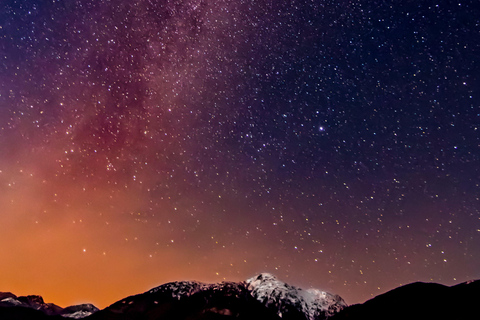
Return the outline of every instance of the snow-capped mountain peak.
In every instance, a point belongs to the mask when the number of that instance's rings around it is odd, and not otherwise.
[[[269,308],[275,310],[280,317],[287,312],[290,313],[297,310],[305,315],[305,317],[310,320],[327,318],[338,312],[347,306],[345,302],[340,296],[331,294],[327,292],[316,289],[311,289],[305,290],[287,284],[277,279],[274,275],[267,273],[262,273],[257,276],[247,280],[247,288],[255,298]]]
[[[151,297],[148,299],[149,303],[154,304],[166,297],[179,301],[187,299],[194,296],[201,295],[205,301],[210,301],[214,297],[225,296],[236,297],[240,299],[252,299],[257,301],[271,312],[281,317],[289,315],[303,319],[314,320],[325,319],[340,311],[347,306],[342,298],[324,291],[315,289],[304,290],[285,283],[272,274],[268,273],[262,273],[245,281],[237,282],[225,282],[209,284],[193,281],[180,281],[167,283],[152,289],[145,293]],[[117,306],[122,309],[127,306],[133,306],[138,300],[134,297],[130,297],[125,299]]]

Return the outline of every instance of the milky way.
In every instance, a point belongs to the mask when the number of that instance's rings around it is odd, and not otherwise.
[[[90,301],[102,307],[119,299],[169,281],[193,279],[203,281],[244,280],[261,271],[271,272],[292,285],[321,288],[340,294],[349,303],[358,303],[402,284],[420,280],[452,284],[480,277],[480,92],[480,10],[474,1],[257,1],[251,0],[25,1],[6,0],[0,6],[0,291],[18,294],[42,294],[47,300],[63,305]]]

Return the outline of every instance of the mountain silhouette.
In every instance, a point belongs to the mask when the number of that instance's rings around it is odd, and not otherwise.
[[[360,304],[348,306],[340,296],[319,290],[313,289],[306,290],[284,283],[271,274],[263,273],[244,281],[209,284],[193,281],[181,281],[166,283],[143,293],[124,298],[101,310],[90,304],[79,305],[63,308],[51,303],[45,303],[42,297],[33,295],[20,297],[8,292],[0,293],[0,320],[63,320],[70,318],[89,320],[217,320],[222,319],[257,320],[358,320],[403,319],[416,320],[425,319],[446,320],[475,319],[479,317],[475,303],[480,295],[480,280],[467,282],[449,287],[441,284],[416,282],[392,290]]]
[[[353,305],[346,308],[334,316],[331,320],[378,320],[382,319],[397,320],[403,319],[416,320],[432,319],[439,320],[456,320],[479,319],[480,317],[476,303],[480,295],[480,280],[462,283],[451,287],[435,283],[428,283],[418,282],[409,284],[392,290],[369,300],[362,304]]]
[[[0,292],[0,319],[49,319],[60,318],[58,319],[72,318],[77,319],[84,318],[100,310],[91,304],[86,304],[71,306],[64,308],[61,307],[52,303],[45,303],[42,297],[37,295],[19,296],[19,297],[9,292]]]

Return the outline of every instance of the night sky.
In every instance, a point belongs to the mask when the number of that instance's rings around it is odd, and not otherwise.
[[[449,285],[480,277],[480,7],[477,1],[265,0],[103,0],[2,0],[0,6],[0,291],[42,295],[46,300],[63,306],[88,301],[102,308],[124,297],[174,280],[240,281],[262,272],[270,272],[291,285],[313,287],[340,294],[348,304],[358,303],[405,283],[428,280]]]

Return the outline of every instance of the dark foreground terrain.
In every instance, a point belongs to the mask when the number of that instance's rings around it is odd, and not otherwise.
[[[467,282],[450,287],[434,283],[414,283],[400,287],[360,304],[348,306],[340,296],[316,290],[304,290],[283,283],[270,274],[262,274],[244,282],[227,282],[216,284],[205,284],[189,281],[168,283],[141,294],[131,296],[121,300],[102,310],[88,304],[63,308],[50,303],[45,303],[40,296],[18,297],[10,293],[0,293],[0,320],[52,320],[56,319],[115,320],[207,320],[226,319],[273,320],[286,319],[311,320],[315,319],[352,320],[364,319],[375,320],[385,319],[394,320],[398,319],[421,320],[427,319],[448,320],[480,319],[477,304],[480,298],[480,280]]]

